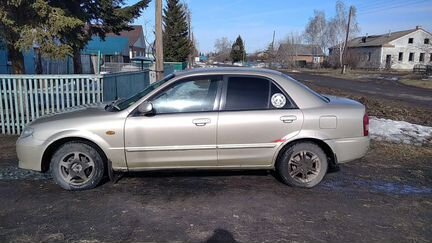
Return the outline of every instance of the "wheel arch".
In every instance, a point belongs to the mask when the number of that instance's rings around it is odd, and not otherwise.
[[[70,137],[66,137],[60,138],[56,140],[50,144],[48,146],[43,153],[41,161],[41,171],[46,173],[49,169],[51,161],[51,159],[53,155],[58,148],[66,143],[71,142],[78,142],[89,145],[90,146],[94,148],[101,156],[105,164],[108,160],[107,156],[103,150],[99,145],[92,141],[88,139],[80,137],[72,136]]]
[[[324,141],[320,139],[306,137],[308,138],[301,138],[290,141],[282,146],[282,147],[277,153],[277,155],[274,160],[274,167],[276,168],[277,163],[279,162],[281,157],[286,150],[295,144],[298,143],[308,142],[313,143],[319,146],[323,150],[327,157],[329,168],[329,170],[337,170],[338,168],[337,157],[332,148]]]

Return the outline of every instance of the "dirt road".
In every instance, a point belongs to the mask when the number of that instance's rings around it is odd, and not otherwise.
[[[374,142],[372,149],[364,159],[341,166],[341,171],[328,174],[321,185],[308,191],[284,186],[268,172],[151,172],[128,175],[115,184],[108,182],[94,190],[81,192],[66,192],[44,177],[18,176],[11,169],[0,178],[0,242],[134,242],[138,241],[145,242],[428,242],[432,237],[432,149]],[[0,172],[17,164],[13,146],[16,137],[2,136],[0,140]]]
[[[345,79],[338,78],[301,72],[286,72],[287,74],[295,79],[318,86],[323,87],[333,88],[358,94],[388,99],[388,100],[402,102],[413,107],[420,107],[432,109],[432,90],[409,86],[405,85],[393,80],[379,79],[370,79],[361,81],[357,80]]]

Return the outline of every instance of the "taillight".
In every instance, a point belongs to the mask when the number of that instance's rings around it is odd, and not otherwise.
[[[367,114],[368,113],[365,113],[363,119],[363,134],[364,136],[368,136],[369,132],[369,118]]]

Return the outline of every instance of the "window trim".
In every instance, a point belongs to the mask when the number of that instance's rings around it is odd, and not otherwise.
[[[403,62],[403,58],[404,54],[403,56],[404,53],[403,52],[399,52],[398,56],[398,60],[399,62]]]
[[[408,57],[408,61],[410,62],[414,62],[415,58],[415,53],[414,52],[410,52]],[[411,55],[412,53],[412,57],[411,59]]]
[[[160,113],[156,113],[146,116],[154,116],[184,114],[203,113],[209,113],[218,112],[219,110],[219,105],[221,97],[221,89],[223,85],[223,75],[200,75],[196,76],[188,76],[177,79],[179,80],[174,81],[152,95],[143,101],[143,102],[150,101],[150,102],[156,97],[167,90],[176,85],[180,83],[197,80],[214,77],[214,78],[219,77],[219,81],[218,79],[217,84],[218,85],[215,99],[214,104],[212,110],[206,111],[196,111],[180,112]],[[135,115],[136,116],[140,116],[137,111],[139,105],[130,113]]]
[[[297,110],[299,109],[297,105],[294,101],[287,93],[277,82],[270,78],[266,76],[259,75],[255,75],[227,74],[229,75],[224,75],[222,92],[220,99],[219,112],[230,112],[251,111],[255,111],[288,110]],[[238,77],[257,78],[264,79],[268,81],[269,82],[268,107],[265,109],[247,109],[229,110],[225,110],[226,101],[228,85],[229,78],[231,78],[232,77]],[[270,108],[271,90],[271,85],[273,84],[284,94],[288,101],[292,104],[292,108]]]
[[[422,52],[424,53],[420,53],[419,56],[419,62],[420,62],[424,63],[425,61],[425,59],[426,53]]]

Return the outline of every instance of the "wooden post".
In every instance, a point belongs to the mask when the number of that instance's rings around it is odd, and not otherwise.
[[[348,22],[347,27],[346,35],[344,49],[343,47],[342,60],[342,64],[341,62],[342,67],[341,74],[345,74],[346,70],[346,65],[345,61],[346,57],[348,41],[350,28],[351,17],[352,15],[353,7],[351,6],[349,10]]]
[[[162,0],[156,0],[155,16],[156,20],[156,32],[155,41],[156,51],[155,49],[156,54],[155,58],[156,63],[155,67],[156,75],[156,80],[161,80],[163,77],[164,71],[163,50],[163,46],[162,25]]]

